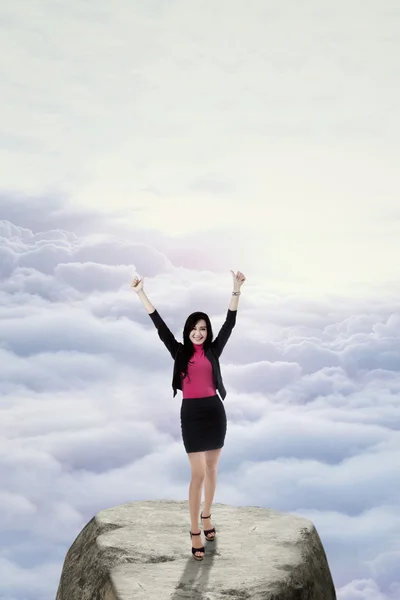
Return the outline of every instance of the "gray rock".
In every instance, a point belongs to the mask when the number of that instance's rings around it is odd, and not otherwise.
[[[190,522],[187,502],[165,501],[140,501],[125,504],[101,511],[89,522],[76,538],[65,558],[56,600],[262,600],[336,600],[336,595],[325,552],[318,534],[312,522],[299,516],[257,507],[236,507],[219,504],[212,505],[212,522],[217,532],[215,542],[205,542],[205,559],[199,563],[192,558],[189,532]]]

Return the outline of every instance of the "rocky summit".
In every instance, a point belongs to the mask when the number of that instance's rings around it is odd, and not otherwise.
[[[325,552],[318,534],[312,522],[302,517],[259,507],[236,507],[214,503],[212,507],[212,521],[217,533],[215,541],[210,543],[203,538],[206,553],[203,561],[197,562],[191,556],[190,527],[188,503],[175,501],[138,501],[103,510],[93,517],[78,535],[66,555],[57,594],[56,600],[310,600],[336,600],[336,595]]]

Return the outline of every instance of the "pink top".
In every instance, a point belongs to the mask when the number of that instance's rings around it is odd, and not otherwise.
[[[212,366],[211,363],[204,353],[203,344],[194,344],[194,355],[192,356],[188,365],[188,375],[184,378],[182,378],[182,386],[183,398],[202,398],[216,395],[216,391],[213,378]]]

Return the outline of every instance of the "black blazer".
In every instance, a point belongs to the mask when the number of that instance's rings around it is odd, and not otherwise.
[[[237,310],[233,311],[228,309],[226,319],[217,336],[213,341],[211,345],[205,353],[205,356],[211,361],[215,386],[224,401],[226,395],[226,391],[223,383],[219,361],[219,358],[231,334],[236,322]],[[173,378],[172,380],[173,396],[176,397],[177,389],[182,390],[181,377],[178,371],[177,357],[183,348],[183,344],[175,339],[172,333],[156,309],[154,312],[149,314],[158,332],[159,336],[169,351],[174,361]]]

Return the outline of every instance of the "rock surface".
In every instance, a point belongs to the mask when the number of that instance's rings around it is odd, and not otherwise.
[[[205,542],[205,559],[199,563],[192,558],[189,533],[190,525],[187,502],[165,501],[140,501],[125,504],[101,511],[89,522],[76,538],[65,558],[56,600],[259,600],[336,600],[336,595],[324,549],[314,525],[305,518],[258,507],[235,507],[219,504],[212,505],[212,522],[217,532],[215,542]]]

